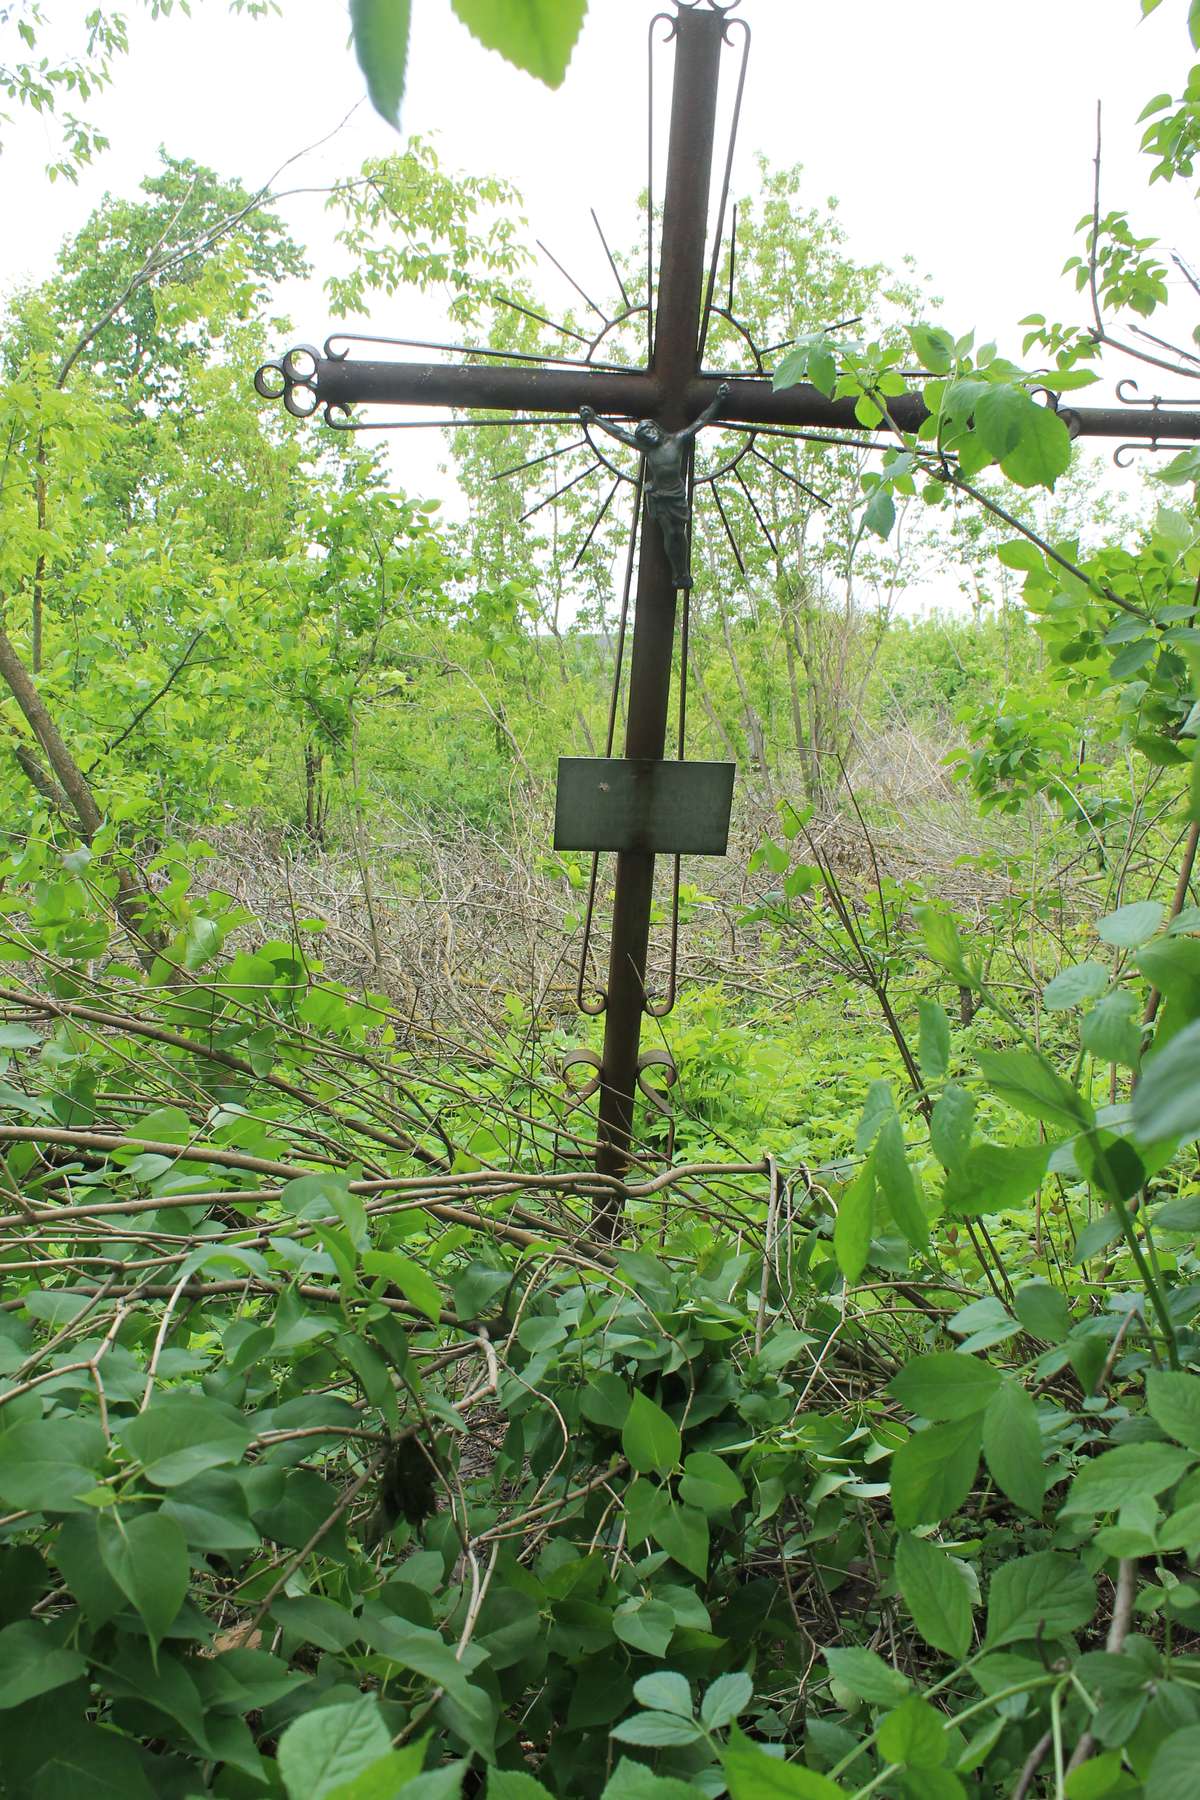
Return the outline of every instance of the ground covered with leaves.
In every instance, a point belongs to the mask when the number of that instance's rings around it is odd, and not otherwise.
[[[146,976],[114,963],[99,981],[72,958],[106,901],[101,877],[44,867],[38,913],[9,914],[5,1092],[0,1423],[3,1791],[24,1794],[407,1796],[913,1795],[1028,1793],[1186,1795],[1200,1735],[1200,1587],[1200,1421],[1194,1233],[1200,1210],[1194,1148],[1200,957],[1197,913],[1135,904],[1102,921],[1092,957],[1059,973],[1045,993],[1043,1049],[1024,1039],[946,914],[932,907],[893,917],[921,986],[967,987],[983,1010],[961,1031],[925,996],[911,1050],[919,1086],[870,1085],[850,1155],[817,1170],[751,1160],[683,1163],[620,1186],[563,1166],[564,1103],[549,1070],[500,1103],[474,1082],[467,1051],[421,1052],[383,999],[352,996],[279,941],[188,971],[186,931]],[[1141,1049],[1132,1017],[1148,980],[1162,996],[1159,1049],[1129,1102],[1096,1103]],[[521,1169],[484,1167],[466,1146],[507,1111],[526,1136]]]

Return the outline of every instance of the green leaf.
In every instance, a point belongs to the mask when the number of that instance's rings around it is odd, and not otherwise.
[[[436,1324],[440,1319],[443,1308],[441,1292],[431,1276],[412,1259],[393,1251],[367,1251],[362,1258],[362,1267],[365,1275],[381,1276],[398,1289],[401,1295]]]
[[[391,1739],[375,1697],[364,1695],[352,1701],[316,1708],[291,1721],[280,1738],[276,1757],[289,1800],[324,1800],[391,1753]]]
[[[1176,1138],[1191,1140],[1200,1134],[1200,1032],[1200,1019],[1187,1026],[1147,1060],[1133,1100],[1133,1127],[1138,1138],[1144,1143]]]
[[[1101,1138],[1100,1132],[1089,1132],[1074,1141],[1074,1161],[1087,1181],[1110,1201],[1114,1195],[1127,1202],[1148,1180],[1148,1171],[1137,1151],[1127,1138]]]
[[[895,502],[890,487],[878,484],[872,490],[864,512],[864,526],[885,541],[894,527],[896,516]]]
[[[945,1762],[949,1747],[941,1715],[925,1700],[913,1694],[883,1720],[878,1732],[878,1747],[885,1761],[923,1770],[938,1768]]]
[[[878,1187],[889,1207],[896,1225],[914,1247],[921,1248],[929,1243],[928,1222],[919,1200],[915,1183],[907,1161],[901,1124],[898,1117],[893,1112],[885,1121],[876,1140],[873,1160]]]
[[[856,1646],[842,1649],[826,1648],[823,1653],[833,1679],[854,1695],[872,1705],[894,1706],[907,1697],[911,1685],[907,1677],[887,1664],[874,1651]]]
[[[191,1480],[183,1489],[175,1488],[164,1499],[162,1510],[179,1524],[191,1548],[204,1551],[256,1550],[261,1542],[260,1534],[249,1518],[246,1490],[236,1474],[215,1472]]]
[[[92,1489],[107,1452],[103,1433],[97,1423],[75,1416],[22,1421],[0,1435],[0,1498],[10,1509],[63,1513],[89,1511],[87,1504],[78,1497]]]
[[[684,1746],[696,1742],[702,1735],[699,1727],[692,1720],[662,1712],[645,1712],[635,1715],[612,1729],[611,1736],[621,1742],[646,1747]]]
[[[1044,566],[1043,553],[1026,538],[1009,541],[1001,545],[997,552],[998,560],[1006,567],[1023,573],[1040,573]]]
[[[953,1173],[963,1168],[971,1142],[975,1102],[968,1092],[954,1083],[948,1083],[933,1109],[930,1127],[931,1141],[934,1152],[944,1168]]]
[[[136,1122],[132,1133],[134,1137],[181,1146],[189,1144],[195,1136],[194,1126],[187,1113],[178,1106],[155,1109]]]
[[[1063,970],[1050,982],[1044,991],[1044,1003],[1048,1010],[1064,1010],[1076,1007],[1103,994],[1110,983],[1108,972],[1099,964],[1088,961]]]
[[[528,1775],[520,1772],[491,1769],[489,1773],[485,1800],[553,1800],[550,1790]]]
[[[857,1153],[864,1154],[873,1147],[880,1131],[887,1120],[897,1116],[895,1102],[890,1083],[886,1080],[876,1079],[870,1083],[861,1116],[855,1132],[855,1149]]]
[[[0,1024],[0,1049],[26,1049],[40,1045],[42,1041],[41,1034],[29,1027],[14,1023],[5,1022]]]
[[[1153,660],[1157,650],[1156,641],[1150,637],[1144,637],[1126,645],[1113,657],[1110,667],[1110,677],[1113,682],[1126,682]]]
[[[1106,942],[1118,948],[1139,948],[1159,931],[1165,917],[1165,910],[1159,902],[1143,901],[1122,907],[1101,920],[1097,928],[1099,936]]]
[[[971,1610],[969,1593],[962,1574],[948,1553],[925,1540],[902,1532],[896,1541],[895,1568],[897,1584],[919,1632],[926,1642],[959,1662],[966,1656],[971,1641]]]
[[[583,1416],[594,1424],[619,1432],[625,1423],[631,1401],[631,1389],[612,1371],[599,1371],[581,1391],[580,1404]]]
[[[915,354],[924,368],[936,375],[947,375],[952,367],[954,352],[954,338],[944,328],[916,325],[909,328],[909,336]]]
[[[198,1687],[184,1663],[168,1652],[161,1652],[156,1657],[145,1644],[129,1639],[122,1639],[109,1667],[105,1668],[105,1687],[115,1698],[126,1697],[152,1705],[181,1728],[207,1757],[217,1753],[209,1735],[210,1726]]]
[[[1145,1800],[1195,1800],[1197,1767],[1200,1762],[1200,1725],[1191,1725],[1172,1733],[1158,1746],[1146,1777]]]
[[[1168,999],[1166,1028],[1161,1024],[1154,1044],[1157,1049],[1182,1026],[1200,1019],[1200,942],[1188,937],[1167,937],[1144,947],[1137,959],[1139,971]]]
[[[704,1695],[700,1714],[703,1724],[711,1731],[719,1730],[733,1723],[748,1707],[753,1696],[753,1683],[748,1673],[740,1672],[720,1676],[710,1684]]]
[[[424,1762],[425,1746],[423,1742],[388,1753],[348,1780],[327,1791],[325,1800],[397,1800],[398,1796],[412,1793]],[[460,1780],[449,1790],[454,1797],[460,1793]]]
[[[1195,1560],[1200,1543],[1200,1502],[1194,1502],[1169,1515],[1158,1528],[1155,1547],[1160,1551],[1187,1550],[1190,1560]]]
[[[905,1528],[944,1521],[960,1509],[970,1493],[977,1469],[981,1445],[981,1417],[976,1413],[968,1418],[934,1425],[913,1435],[894,1453],[891,1468],[891,1489],[894,1518],[898,1526]]]
[[[177,1616],[188,1591],[190,1573],[187,1542],[179,1525],[160,1511],[140,1512],[127,1520],[105,1514],[99,1521],[100,1554],[107,1571],[141,1616],[153,1646],[159,1643]]]
[[[772,390],[779,391],[797,385],[807,379],[811,348],[808,343],[803,343],[790,351],[782,357],[772,376]]]
[[[630,1543],[636,1546],[646,1541],[658,1519],[662,1517],[670,1503],[669,1491],[664,1487],[641,1477],[634,1479],[625,1490],[625,1518]]]
[[[561,85],[584,20],[587,0],[452,0],[454,10],[472,33],[488,48],[499,51],[506,59],[554,89]]]
[[[952,1316],[947,1322],[948,1329],[962,1340],[961,1348],[968,1353],[1003,1341],[1017,1333],[1018,1325],[1001,1300],[991,1294],[970,1303]]]
[[[443,1765],[406,1782],[396,1795],[396,1800],[459,1800],[469,1764],[465,1760],[451,1764]],[[443,1701],[444,1708],[449,1704]]]
[[[622,1448],[631,1466],[640,1474],[656,1473],[662,1476],[672,1474],[679,1464],[682,1441],[679,1429],[663,1409],[639,1390],[634,1393],[622,1432]]]
[[[998,1052],[979,1052],[978,1060],[986,1080],[996,1093],[1019,1111],[1044,1123],[1089,1128],[1093,1122],[1092,1110],[1080,1093],[1057,1073],[1043,1057],[1023,1050],[1012,1049]]]
[[[1028,409],[1033,404],[1023,389],[1009,385],[997,384],[988,386],[978,399],[974,411],[975,427],[990,455],[999,461],[1016,449],[1027,426]]]
[[[410,25],[411,0],[350,0],[351,23],[357,59],[367,82],[369,96],[377,112],[389,123],[398,129],[405,82]]]
[[[620,1605],[612,1615],[612,1631],[621,1642],[654,1658],[660,1658],[665,1655],[675,1631],[677,1623],[674,1610],[663,1601],[640,1599]]]
[[[374,1612],[359,1620],[359,1634],[377,1652],[399,1666],[416,1672],[432,1683],[445,1687],[455,1699],[470,1705],[469,1685],[466,1681],[466,1665],[455,1657],[453,1650],[443,1639],[438,1631],[413,1624],[401,1616]]]
[[[74,1680],[86,1672],[87,1662],[81,1654],[55,1643],[49,1626],[28,1619],[10,1625],[0,1632],[0,1710],[7,1710]]]
[[[734,1725],[720,1759],[728,1785],[730,1800],[842,1800],[846,1790],[826,1777],[797,1763],[784,1761],[768,1755]]]
[[[1065,1339],[1070,1329],[1071,1321],[1067,1300],[1061,1291],[1044,1281],[1032,1281],[1016,1289],[1013,1300],[1013,1310],[1023,1326],[1031,1335],[1051,1344],[1059,1344]]]
[[[1188,1373],[1151,1370],[1146,1377],[1147,1409],[1154,1420],[1171,1438],[1191,1451],[1200,1453],[1200,1377]]]
[[[684,1473],[679,1485],[680,1496],[685,1502],[707,1514],[726,1513],[745,1499],[746,1491],[743,1484],[724,1459],[711,1452],[702,1451],[689,1454],[684,1463]]]
[[[695,1507],[673,1503],[654,1519],[650,1534],[654,1541],[684,1568],[701,1580],[707,1577],[709,1556],[709,1530],[706,1515]]]
[[[1079,1233],[1076,1240],[1072,1261],[1077,1265],[1085,1262],[1119,1239],[1122,1234],[1121,1222],[1115,1213],[1108,1212],[1088,1223]]]
[[[242,1419],[200,1392],[180,1388],[155,1397],[148,1409],[121,1426],[115,1435],[130,1456],[140,1462],[147,1479],[159,1487],[177,1487],[216,1467],[238,1462],[255,1435]]]
[[[1017,1380],[1010,1378],[1004,1381],[988,1406],[983,1423],[983,1451],[988,1468],[997,1485],[1013,1503],[1034,1517],[1040,1517],[1045,1493],[1045,1473],[1043,1468],[1041,1435],[1035,1406],[1030,1396]]]
[[[955,1774],[961,1775],[973,1772],[985,1764],[998,1739],[1006,1729],[1009,1722],[1003,1715],[982,1726],[975,1732],[955,1763]]]
[[[1156,1495],[1173,1485],[1190,1466],[1192,1459],[1186,1451],[1160,1442],[1123,1444],[1092,1459],[1078,1472],[1060,1509],[1062,1513],[1097,1514],[1116,1510],[1135,1497]]]
[[[839,1270],[848,1284],[853,1285],[863,1273],[869,1258],[874,1215],[875,1185],[873,1152],[853,1182],[844,1189],[839,1197],[833,1239],[835,1256]]]
[[[928,1419],[939,1421],[962,1420],[983,1412],[1002,1384],[1002,1373],[990,1364],[959,1352],[938,1352],[919,1356],[910,1360],[888,1385],[887,1391],[911,1411]]]
[[[989,1593],[986,1647],[993,1650],[1037,1635],[1039,1624],[1050,1637],[1084,1626],[1093,1617],[1096,1601],[1094,1582],[1077,1558],[1050,1551],[1040,1551],[1001,1565],[993,1576]]]
[[[958,1776],[949,1768],[942,1766],[910,1770],[900,1775],[900,1790],[904,1800],[967,1800],[966,1790]]]
[[[321,1595],[278,1596],[272,1603],[271,1613],[277,1622],[301,1641],[310,1643],[321,1649],[337,1652],[344,1651],[361,1636],[360,1623],[349,1609]]]
[[[1134,1016],[1137,1010],[1135,997],[1124,989],[1105,996],[1084,1018],[1081,1029],[1081,1041],[1086,1051],[1106,1063],[1115,1063],[1128,1068],[1137,1068],[1141,1054],[1141,1029]]]
[[[148,1782],[134,1744],[106,1728],[80,1726],[66,1733],[65,1743],[54,1743],[28,1791],[32,1800],[61,1800],[62,1796],[84,1797],[88,1800],[154,1800],[155,1791]]]
[[[795,1363],[815,1340],[812,1334],[799,1331],[791,1327],[774,1324],[770,1330],[756,1358],[759,1368],[774,1373],[778,1373]],[[726,1464],[726,1478],[731,1473]]]
[[[809,379],[827,399],[832,396],[837,379],[837,363],[831,347],[826,343],[818,341],[814,343],[809,354],[807,371]]]
[[[676,1715],[691,1720],[694,1711],[690,1685],[683,1675],[663,1670],[643,1677],[634,1684],[634,1696],[640,1705],[649,1709]]]
[[[1071,455],[1071,440],[1066,424],[1048,407],[1029,400],[1020,417],[1020,435],[1014,447],[999,459],[1003,474],[1020,486],[1053,488],[1054,482],[1069,466]]]
[[[1156,1230],[1200,1232],[1200,1192],[1167,1203],[1154,1212],[1153,1224]]]
[[[124,1596],[103,1565],[99,1551],[99,1522],[97,1513],[90,1510],[85,1514],[73,1514],[61,1523],[54,1546],[53,1558],[83,1616],[94,1630],[98,1630],[114,1618],[124,1605]]]
[[[602,1800],[695,1800],[696,1790],[691,1784],[677,1779],[657,1776],[646,1766],[623,1757],[603,1792]]]
[[[960,985],[972,986],[974,979],[967,966],[957,927],[952,917],[940,907],[928,903],[914,906],[914,917],[920,929],[927,955]]]
[[[301,1176],[286,1183],[280,1191],[280,1203],[304,1219],[327,1219],[331,1212],[342,1225],[356,1250],[363,1250],[369,1242],[366,1210],[362,1199],[350,1191],[348,1176],[329,1170],[320,1174]],[[328,1239],[318,1226],[316,1235],[328,1245]]]
[[[948,1070],[951,1051],[951,1041],[949,1021],[943,1007],[937,1002],[922,999],[918,1001],[919,1017],[919,1040],[918,1059],[921,1071],[927,1082],[944,1077]]]

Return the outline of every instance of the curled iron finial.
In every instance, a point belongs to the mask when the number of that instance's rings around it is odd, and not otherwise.
[[[675,1152],[676,1116],[670,1093],[680,1079],[678,1069],[670,1053],[665,1050],[655,1050],[641,1054],[636,1065],[636,1078],[638,1090],[652,1107],[668,1122],[667,1162],[673,1161]],[[661,1085],[647,1079],[653,1069],[662,1069]]]
[[[705,10],[715,13],[721,21],[723,41],[727,44],[732,43],[731,30],[734,25],[740,26],[746,36],[748,51],[750,36],[749,22],[743,18],[734,20],[730,17],[741,4],[743,0],[675,0],[676,10],[672,33],[674,36],[674,27],[684,12],[699,12]]]
[[[1173,454],[1192,449],[1195,445],[1179,442],[1170,442],[1155,438],[1150,440],[1126,442],[1117,446],[1113,452],[1112,460],[1116,466],[1123,469],[1132,466],[1136,455],[1141,454],[1151,455],[1168,453]]]
[[[1055,414],[1067,428],[1069,436],[1073,442],[1080,435],[1081,421],[1078,412],[1071,408],[1062,406],[1059,394],[1052,388],[1043,386],[1031,388],[1030,393],[1034,399],[1041,395],[1047,409]]]
[[[1118,381],[1116,388],[1117,398],[1122,404],[1139,407],[1149,406],[1152,412],[1157,412],[1162,406],[1175,407],[1194,407],[1195,396],[1171,397],[1152,395],[1148,400],[1139,393],[1137,380],[1127,377]]]
[[[602,1085],[603,1074],[600,1056],[590,1049],[580,1048],[571,1052],[561,1060],[560,1071],[574,1107],[582,1104],[596,1093]],[[593,1072],[591,1077],[580,1081],[574,1076],[574,1070],[585,1068]]]
[[[303,419],[313,417],[321,403],[318,387],[318,369],[322,354],[314,345],[301,344],[288,351],[283,357],[263,364],[254,374],[255,391],[266,400],[282,400],[286,411],[294,417]]]

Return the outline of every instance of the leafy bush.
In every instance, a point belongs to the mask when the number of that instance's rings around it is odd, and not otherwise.
[[[686,1172],[630,1189],[631,1245],[613,1250],[589,1237],[586,1176],[555,1176],[549,1102],[521,1178],[487,1170],[438,1129],[436,1105],[467,1070],[417,1074],[385,1006],[340,992],[284,943],[226,955],[222,906],[177,895],[176,941],[191,974],[85,973],[113,926],[84,864],[9,911],[6,949],[43,972],[4,988],[9,1069],[0,1355],[3,1780],[14,1795],[76,1790],[166,1794],[402,1795],[947,1794],[1008,1791],[1023,1768],[1088,1757],[1067,1792],[1170,1795],[1200,1730],[1200,1594],[1188,1567],[1200,1551],[1200,1292],[1190,1240],[1200,1208],[1192,1140],[1200,1134],[1198,920],[1136,903],[1102,923],[1097,955],[1053,978],[1044,1000],[1065,1041],[1050,1061],[991,991],[944,911],[915,919],[936,976],[974,986],[997,1025],[972,1077],[935,1002],[923,1010],[917,1089],[868,1092],[852,1177],[828,1188]],[[1110,1068],[1141,1063],[1132,965],[1165,1002],[1133,1103],[1095,1103]],[[953,1253],[958,1233],[975,1235],[980,1288]],[[1045,1252],[1030,1245],[1028,1206],[1044,1192]]]

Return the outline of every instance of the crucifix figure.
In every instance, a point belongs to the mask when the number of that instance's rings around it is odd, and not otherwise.
[[[717,418],[730,393],[729,382],[721,382],[712,401],[692,424],[672,433],[653,420],[642,420],[632,433],[600,417],[589,405],[580,408],[580,417],[585,426],[595,424],[615,440],[639,452],[645,460],[648,514],[659,525],[676,589],[690,590],[693,585],[690,569],[689,540],[691,506],[687,488],[688,453],[699,432]]]
[[[641,369],[594,361],[593,354],[614,322],[579,356],[508,357],[502,352],[467,348],[458,362],[387,360],[349,355],[351,343],[405,345],[406,339],[330,338],[323,351],[303,345],[257,371],[255,389],[301,419],[323,409],[326,423],[357,430],[348,410],[355,405],[406,405],[507,415],[474,423],[554,424],[581,416],[644,454],[645,518],[659,529],[641,530],[623,758],[564,759],[560,767],[557,845],[617,852],[608,976],[601,1002],[606,1024],[599,1070],[598,1171],[621,1179],[629,1166],[635,1102],[643,1066],[638,1053],[647,1000],[646,971],[656,854],[722,854],[728,825],[733,765],[664,761],[675,652],[678,593],[689,594],[687,464],[697,431],[710,422],[744,433],[852,431],[857,442],[871,430],[915,432],[929,415],[919,390],[889,400],[889,420],[863,427],[852,398],[832,398],[807,382],[777,391],[763,362],[726,380],[703,365],[725,219],[733,149],[730,143],[710,260],[706,259],[721,54],[739,28],[746,37],[733,120],[735,133],[750,38],[745,21],[728,17],[739,0],[675,0],[672,12],[657,11],[651,29],[665,21],[675,45],[675,70],[657,271],[648,267],[646,301],[621,315],[645,314],[650,342],[648,365]],[[1063,408],[1073,436],[1116,436],[1150,441],[1200,438],[1200,414],[1162,409],[1158,400],[1149,407]],[[618,1188],[601,1200],[598,1224],[616,1234],[622,1208]],[[634,423],[631,431],[598,416],[599,410]]]

